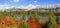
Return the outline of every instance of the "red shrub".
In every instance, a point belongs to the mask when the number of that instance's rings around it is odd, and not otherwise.
[[[37,28],[42,28],[42,24],[38,23],[37,26]]]
[[[37,28],[36,25],[35,19],[30,16],[29,21],[29,25],[33,27],[31,28]]]
[[[38,24],[37,22],[37,28],[42,28],[42,26],[45,22],[42,21],[42,20],[39,20]]]
[[[4,24],[7,24],[8,23],[8,19],[6,17],[3,21]]]
[[[20,20],[17,19],[16,21],[15,19],[15,23],[18,24],[20,23]]]

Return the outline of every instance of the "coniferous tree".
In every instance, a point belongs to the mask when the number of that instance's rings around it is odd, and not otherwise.
[[[21,20],[23,22],[20,23],[19,28],[31,28],[28,24],[26,18],[26,16],[24,14],[23,17]]]
[[[56,20],[54,18],[54,13],[50,13],[49,17],[48,28],[56,28]]]

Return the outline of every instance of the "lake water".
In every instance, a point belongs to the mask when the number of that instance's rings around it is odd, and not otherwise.
[[[47,17],[41,16],[40,15],[40,19],[44,21],[48,21],[49,19],[47,15]],[[15,16],[19,19],[22,19],[23,16]],[[29,16],[26,16],[27,21],[29,18]]]
[[[44,21],[48,21],[47,22],[49,21],[49,17],[47,16],[40,16],[40,19]],[[22,19],[23,16],[15,16],[19,19]],[[26,20],[30,19],[29,18],[29,16],[26,16]],[[60,16],[58,22],[59,24],[60,22]],[[57,19],[55,15],[54,19]]]

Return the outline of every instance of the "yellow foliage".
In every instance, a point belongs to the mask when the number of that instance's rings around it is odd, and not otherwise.
[[[9,28],[9,27],[3,24],[4,25],[0,26],[0,28]]]

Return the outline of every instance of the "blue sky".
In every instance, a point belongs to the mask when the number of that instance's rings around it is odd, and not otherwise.
[[[34,5],[38,5],[43,6],[51,4],[60,4],[60,0],[0,0],[0,7],[12,6],[17,6],[15,7],[22,6],[28,6],[30,4]]]

